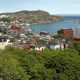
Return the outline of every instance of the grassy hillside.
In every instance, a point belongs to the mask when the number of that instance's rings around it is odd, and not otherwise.
[[[1,51],[0,52],[0,79],[3,80],[80,80],[80,57],[79,52],[75,51],[77,50],[71,49],[67,49],[62,51],[60,50],[47,50],[47,49],[42,53],[38,53],[34,51],[33,52],[29,52],[24,50],[12,48],[6,48],[5,50]]]

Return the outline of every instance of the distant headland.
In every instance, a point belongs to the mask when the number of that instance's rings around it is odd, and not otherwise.
[[[11,12],[0,13],[0,18],[2,18],[6,17],[6,16],[10,18],[10,20],[17,20],[21,22],[32,23],[49,23],[58,21],[62,19],[63,17],[62,16],[58,16],[52,15],[45,11],[39,10],[33,11],[21,10],[23,11]]]

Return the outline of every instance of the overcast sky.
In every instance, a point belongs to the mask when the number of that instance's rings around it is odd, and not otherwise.
[[[67,15],[65,14],[69,15],[73,15],[71,14],[76,15],[80,15],[80,0],[0,0],[0,12],[8,12],[12,11],[15,12],[13,11],[26,10],[38,10],[36,9],[41,10],[45,10],[51,13],[52,14],[54,14]]]

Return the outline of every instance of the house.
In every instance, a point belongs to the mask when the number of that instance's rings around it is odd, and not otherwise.
[[[75,43],[80,43],[80,28],[75,28],[77,29],[73,29],[74,33],[73,38],[74,36],[73,41]]]
[[[5,49],[6,46],[12,46],[12,43],[10,42],[10,38],[9,40],[6,36],[0,36],[0,49]]]
[[[73,29],[62,29],[58,31],[58,33],[60,36],[60,37],[74,42],[75,43],[80,43],[80,28],[77,28]]]
[[[51,49],[56,49],[54,50],[58,49],[61,49],[62,50],[69,47],[69,44],[62,42],[61,43],[51,44],[48,45],[48,48]]]
[[[77,39],[80,39],[80,28],[75,28],[77,29],[73,29],[73,37]]]
[[[10,28],[10,31],[15,33],[19,33],[23,31],[23,28],[22,30],[21,26],[14,24],[12,24]]]
[[[68,39],[72,39],[73,37],[73,29],[67,29],[66,28],[59,30],[58,33],[60,36],[60,37]]]
[[[0,21],[0,33],[7,33],[7,25],[2,21]]]
[[[45,31],[41,31],[40,34],[41,35],[49,35],[49,33]]]
[[[9,17],[9,15],[0,15],[0,18],[5,18]]]
[[[21,33],[24,33],[24,30],[20,25],[13,23],[9,26],[7,34],[13,36],[11,37],[19,38]]]
[[[40,46],[42,47],[35,47],[35,51],[41,52],[47,47],[44,46]]]

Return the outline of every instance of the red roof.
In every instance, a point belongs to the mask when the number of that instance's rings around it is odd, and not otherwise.
[[[17,26],[14,24],[13,24],[10,29],[12,32],[22,32],[24,30],[22,28]]]

